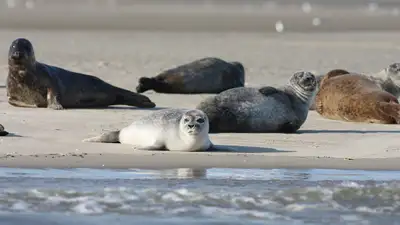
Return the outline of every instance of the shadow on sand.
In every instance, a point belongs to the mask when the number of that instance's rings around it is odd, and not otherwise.
[[[224,152],[243,153],[280,153],[278,152],[285,153],[294,152],[296,151],[278,150],[274,148],[255,147],[251,146],[245,146],[225,145],[214,145],[212,148],[207,151],[208,152]]]
[[[10,133],[6,131],[2,132],[0,132],[0,136],[5,137],[25,137],[14,133]]]
[[[310,134],[321,133],[350,133],[359,134],[378,133],[400,133],[400,129],[399,131],[391,130],[367,130],[365,131],[361,130],[300,130],[295,133],[301,134],[305,134],[310,133]]]
[[[67,108],[67,110],[92,110],[90,109],[97,110],[133,110],[144,110],[153,111],[165,109],[168,107],[162,107],[146,108],[142,108],[131,106],[106,106],[104,107],[87,107]]]

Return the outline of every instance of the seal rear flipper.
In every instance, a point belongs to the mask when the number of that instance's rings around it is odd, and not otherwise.
[[[99,136],[94,137],[85,139],[84,138],[83,142],[93,142],[110,143],[120,143],[119,138],[120,131],[114,131],[106,133],[105,133]]]
[[[0,124],[0,136],[7,136],[9,133],[6,131],[5,130],[3,126],[3,125]]]
[[[154,78],[142,77],[139,78],[139,83],[137,87],[136,88],[136,92],[138,93],[142,93],[152,89],[154,89],[154,88],[157,84],[156,85],[157,81]]]
[[[116,105],[125,105],[134,106],[140,108],[153,108],[157,105],[149,99],[147,96],[137,93],[132,92],[124,89],[115,87],[117,90],[116,99],[114,103]]]

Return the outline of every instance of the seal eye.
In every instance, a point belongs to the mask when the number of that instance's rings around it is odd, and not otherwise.
[[[204,119],[200,118],[195,121],[198,123],[204,123],[206,121]]]
[[[189,121],[189,119],[185,118],[184,121],[186,123],[190,122]]]

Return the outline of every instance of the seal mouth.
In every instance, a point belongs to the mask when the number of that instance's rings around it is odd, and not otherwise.
[[[198,125],[189,125],[191,124],[187,125],[188,129],[188,134],[192,135],[196,135],[200,133],[200,126]]]

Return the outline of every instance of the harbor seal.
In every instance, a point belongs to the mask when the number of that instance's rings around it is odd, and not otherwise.
[[[352,74],[357,74],[366,76],[366,77],[381,87],[381,89],[386,91],[398,98],[400,97],[400,63],[392,63],[380,71],[376,73],[367,74],[363,74],[351,72],[347,72],[351,75]],[[317,78],[317,90],[315,94],[317,94],[319,89],[321,78],[325,76],[325,74],[316,76]],[[310,106],[310,110],[315,110],[315,95]],[[333,69],[339,71],[343,69]],[[330,71],[331,72],[334,70]]]
[[[240,87],[227,90],[215,96],[208,97],[196,107],[206,113],[209,119],[210,125],[210,133],[234,132],[239,133],[294,133],[300,128],[307,118],[310,100],[316,88],[316,82],[315,77],[312,73],[302,71],[293,74],[286,85],[278,88],[268,86],[260,88],[246,87]]]
[[[377,73],[368,76],[369,78],[381,87],[381,89],[386,91],[398,98],[400,97],[400,63],[391,63],[391,64],[382,70]]]
[[[202,111],[194,109],[163,109],[149,114],[138,119],[128,126],[120,130],[106,133],[99,136],[82,140],[86,142],[119,143],[132,145],[137,148],[143,150],[163,150],[187,152],[196,151],[204,151],[213,147],[208,135],[209,125],[207,115]]]
[[[162,72],[156,76],[151,78],[145,77],[139,78],[139,83],[135,90],[139,93],[142,93],[148,90],[153,90],[159,93],[194,94],[219,93],[230,88],[241,87],[245,86],[245,70],[243,66],[240,62],[227,62],[221,59],[213,57],[206,57]]]
[[[337,70],[328,72],[326,76],[322,79],[320,89],[315,98],[316,106],[316,111],[322,116],[328,119],[355,122],[390,124],[395,124],[400,123],[400,106],[396,97],[383,89],[375,82],[365,75],[345,72],[338,73]]]
[[[0,136],[7,136],[9,133],[6,131],[5,130],[4,126],[0,124]]]
[[[65,108],[81,108],[104,107],[111,105],[125,105],[134,106],[142,108],[152,108],[156,106],[148,97],[120,88],[114,86],[94,76],[73,72],[54,66],[52,66],[36,61],[35,56],[34,49],[30,41],[24,38],[18,38],[13,41],[9,49],[8,58],[8,66],[9,70],[7,78],[7,94],[9,104],[19,107],[24,107],[39,108],[45,107],[57,110]]]

